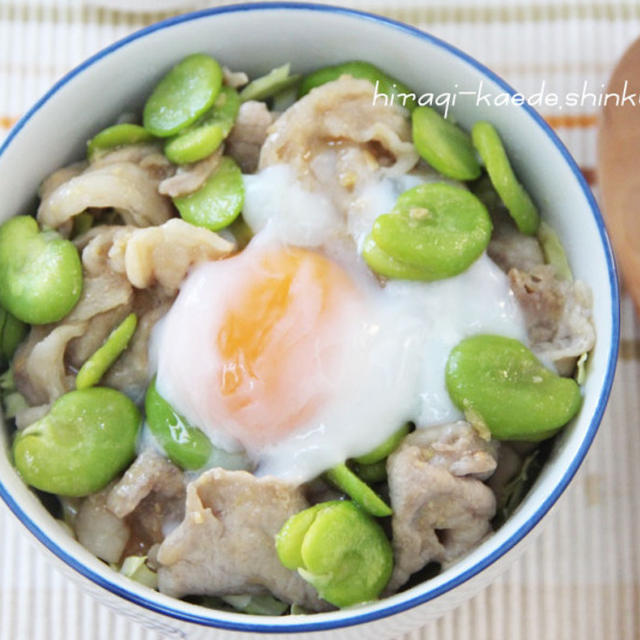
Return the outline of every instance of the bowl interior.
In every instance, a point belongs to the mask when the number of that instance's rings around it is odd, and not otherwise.
[[[272,620],[205,610],[151,592],[116,575],[65,534],[15,474],[5,453],[10,443],[3,429],[0,438],[0,493],[31,531],[68,564],[107,589],[162,612],[207,624],[243,629],[316,629],[357,623],[406,609],[457,586],[505,553],[539,521],[569,482],[585,454],[600,421],[612,380],[618,341],[618,294],[613,262],[602,222],[592,197],[571,158],[545,124],[531,109],[514,104],[494,106],[493,96],[509,94],[510,89],[481,65],[440,41],[408,27],[352,11],[326,7],[279,4],[230,7],[180,17],[149,28],[111,46],[79,67],[55,86],[14,129],[0,151],[0,219],[32,212],[38,183],[54,169],[82,157],[86,140],[122,113],[138,109],[160,76],[183,56],[205,50],[230,68],[256,75],[289,61],[296,73],[350,59],[365,59],[383,68],[420,93],[438,95],[467,90],[477,95],[458,96],[450,111],[461,125],[468,128],[479,119],[491,120],[503,136],[515,169],[541,208],[542,215],[560,234],[576,277],[589,283],[593,291],[597,344],[590,361],[582,411],[558,441],[549,464],[514,516],[494,535],[465,558],[429,582],[381,602],[355,610],[315,615],[304,622],[283,618]],[[476,92],[493,98],[479,100]]]

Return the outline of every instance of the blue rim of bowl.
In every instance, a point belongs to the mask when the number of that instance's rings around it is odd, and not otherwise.
[[[525,537],[538,523],[562,494],[580,466],[596,434],[609,398],[616,366],[620,333],[620,303],[616,268],[611,247],[600,211],[582,173],[566,148],[542,117],[525,102],[521,106],[550,139],[569,165],[589,204],[599,232],[608,265],[609,284],[611,289],[612,343],[604,382],[596,408],[583,442],[565,473],[552,492],[522,527],[492,553],[459,575],[431,590],[411,597],[404,601],[368,612],[354,610],[353,615],[345,619],[283,624],[271,618],[269,624],[234,622],[214,619],[215,609],[210,617],[190,614],[137,595],[111,582],[84,565],[57,545],[36,524],[13,499],[4,485],[0,482],[0,496],[27,529],[46,547],[59,558],[79,573],[110,592],[145,608],[178,620],[221,629],[258,633],[290,633],[336,629],[366,623],[402,612],[431,600],[462,584],[495,562]],[[373,14],[341,7],[291,2],[269,2],[257,4],[241,4],[203,10],[180,15],[154,24],[135,32],[98,52],[65,75],[17,122],[0,148],[0,157],[14,138],[32,117],[58,90],[91,65],[131,42],[157,31],[183,23],[214,15],[252,11],[296,10],[339,14],[375,22],[429,42],[447,51],[476,69],[494,82],[510,95],[515,95],[515,90],[492,71],[465,53],[444,41],[409,25]]]

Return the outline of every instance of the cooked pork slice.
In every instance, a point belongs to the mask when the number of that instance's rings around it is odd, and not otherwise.
[[[116,563],[120,561],[130,536],[130,530],[128,526],[123,520],[112,513],[107,506],[107,499],[110,493],[112,484],[103,490],[84,499],[75,518],[74,527],[78,541],[93,554],[109,563]]]
[[[184,517],[184,508],[186,487],[183,472],[157,452],[147,449],[139,455],[124,475],[112,488],[107,497],[106,506],[113,514],[125,521],[130,530],[131,534],[125,549],[125,555],[145,555],[153,545],[162,542],[168,530],[178,525]]]
[[[490,258],[507,274],[513,267],[523,271],[530,271],[545,262],[543,253],[538,238],[521,234],[510,220],[494,219],[494,228],[491,239],[487,248],[487,252]]]
[[[163,153],[161,148],[155,144],[132,144],[101,152],[96,155],[90,162],[88,166],[88,170],[99,169],[111,164],[132,163],[140,166],[149,172],[152,177],[157,177],[156,173],[159,167],[163,167],[165,171],[174,171],[173,166]]]
[[[535,352],[539,355],[553,361],[561,373],[567,375],[571,373],[577,357],[593,348],[595,341],[595,331],[592,319],[592,296],[589,287],[581,281],[569,282],[558,278],[553,267],[549,265],[542,265],[533,268],[529,273],[514,268],[509,271],[511,287],[524,313],[529,339]]]
[[[274,115],[268,109],[264,102],[248,101],[241,104],[236,121],[227,140],[227,152],[240,166],[244,173],[253,173],[257,170],[262,145],[267,137],[267,131],[274,121]]]
[[[30,406],[49,404],[74,387],[75,378],[66,368],[64,360],[66,348],[71,340],[83,334],[87,329],[87,322],[69,324],[33,326],[27,340],[21,344],[15,354],[12,366],[16,388],[25,398]]]
[[[167,496],[181,495],[185,493],[185,485],[183,473],[167,459],[151,449],[147,449],[140,454],[122,477],[111,490],[107,498],[107,506],[116,516],[123,518],[132,513],[144,499],[154,492]]]
[[[47,200],[51,195],[59,186],[82,173],[88,166],[87,162],[77,162],[73,164],[62,168],[49,175],[41,184],[38,191],[38,194],[41,200]]]
[[[115,327],[119,325],[131,312],[132,308],[131,302],[129,302],[93,316],[90,323],[90,329],[81,335],[68,342],[65,357],[68,365],[73,369],[78,370],[86,360],[100,348]]]
[[[142,402],[149,382],[149,344],[153,327],[168,311],[175,297],[169,294],[161,287],[153,287],[149,289],[137,291],[131,309],[137,315],[138,321],[136,330],[127,348],[107,372],[103,380],[106,385],[124,391],[136,402]]]
[[[111,268],[117,273],[124,274],[132,285],[140,289],[158,284],[170,293],[175,293],[191,267],[198,262],[220,259],[227,256],[235,249],[235,245],[210,230],[192,225],[180,219],[172,219],[159,226],[132,230],[126,229],[114,236],[113,244],[108,254]]]
[[[495,513],[496,504],[494,494],[483,482],[496,468],[496,457],[494,445],[480,438],[472,427],[465,421],[424,429],[419,429],[406,437],[402,444],[388,459],[387,466],[390,497],[393,510],[392,522],[394,557],[394,570],[386,592],[391,593],[404,584],[412,574],[433,561],[447,565],[474,548],[491,530],[490,521]]]
[[[174,294],[190,268],[198,262],[223,258],[235,250],[235,245],[217,234],[204,228],[195,226],[176,218],[157,226],[141,229],[131,226],[98,226],[80,237],[74,242],[81,251],[84,271],[89,274],[109,272],[127,280],[128,284],[138,289],[145,289],[157,284],[166,289],[167,293]]]
[[[246,85],[249,81],[249,77],[245,72],[239,71],[235,72],[225,66],[222,67],[224,84],[230,87],[237,89]]]
[[[49,411],[52,405],[48,404],[40,405],[23,408],[17,411],[15,417],[16,428],[20,430],[24,429],[45,416]]]
[[[411,140],[411,128],[407,113],[402,107],[388,106],[380,101],[374,101],[374,87],[370,82],[345,75],[338,79],[314,89],[288,109],[272,126],[260,154],[260,168],[282,163],[290,164],[309,188],[330,189],[337,181],[347,193],[355,192],[363,176],[379,172],[383,175],[401,175],[412,169],[419,159]],[[322,161],[328,155],[337,154],[334,162]]]
[[[161,182],[158,188],[160,194],[172,197],[179,197],[187,195],[196,191],[201,188],[210,175],[217,170],[223,156],[224,147],[222,145],[217,151],[200,161],[193,164],[186,165],[178,168],[174,175],[168,177]]]
[[[38,211],[38,220],[42,225],[57,228],[73,217],[90,208],[114,208],[119,212],[126,223],[141,227],[160,224],[173,216],[174,212],[170,201],[159,194],[157,182],[153,181],[145,170],[132,163],[108,164],[100,169],[95,169],[73,178],[56,189],[47,200],[42,202]]]
[[[83,290],[79,301],[69,314],[64,319],[65,323],[85,322],[96,316],[120,307],[131,305],[134,293],[130,282],[122,275],[108,270],[94,276],[84,277],[83,284]]]
[[[60,396],[74,388],[75,373],[68,366],[79,368],[103,341],[118,321],[128,314],[133,298],[133,290],[127,279],[108,270],[97,275],[85,277],[82,294],[78,303],[71,313],[58,323],[32,327],[28,338],[17,350],[13,364],[14,377],[18,391],[26,398],[30,405],[36,405],[53,402]]]
[[[161,592],[178,597],[190,594],[220,595],[269,592],[283,601],[298,604],[310,610],[322,610],[329,607],[317,597],[314,589],[295,572],[287,569],[279,562],[275,547],[275,536],[289,517],[306,508],[308,504],[300,489],[274,478],[258,478],[246,472],[214,469],[206,472],[188,486],[185,519],[163,542],[157,553],[159,586]]]
[[[84,279],[82,296],[74,309],[60,323],[33,327],[28,338],[18,349],[13,366],[17,390],[25,397],[31,406],[49,404],[64,393],[73,389],[75,372],[102,343],[112,330],[132,311],[138,316],[138,327],[128,348],[107,373],[104,383],[127,393],[137,402],[148,385],[148,343],[153,326],[167,311],[189,269],[198,262],[224,257],[236,248],[234,244],[206,229],[193,226],[179,219],[172,219],[162,225],[144,229],[128,226],[97,226],[74,241],[82,256]]]
[[[113,208],[119,213],[126,224],[143,227],[161,224],[173,216],[175,211],[170,200],[158,192],[159,181],[167,175],[167,170],[159,170],[157,157],[160,153],[155,146],[133,145],[108,153],[89,165],[82,173],[77,174],[73,167],[67,170],[68,180],[60,183],[60,176],[65,174],[54,175],[44,182],[41,191],[43,196],[36,216],[41,225],[56,229],[66,224],[75,216],[88,209]]]

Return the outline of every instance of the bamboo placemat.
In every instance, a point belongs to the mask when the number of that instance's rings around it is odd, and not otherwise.
[[[612,398],[601,428],[586,461],[538,540],[504,576],[470,602],[405,639],[419,640],[635,640],[640,637],[640,553],[635,534],[640,525],[640,445],[638,418],[640,411],[640,327],[628,297],[623,300],[622,352]],[[539,90],[544,80],[546,92],[580,91],[584,81],[597,93],[626,46],[640,33],[640,5],[634,2],[545,2],[496,0],[441,2],[401,0],[351,0],[344,5],[375,12],[416,25],[456,45],[485,63],[527,96]],[[98,49],[139,28],[171,14],[118,12],[77,0],[0,0],[0,141],[23,112],[60,76]],[[0,508],[0,640],[162,640],[159,636],[97,604],[47,564],[22,527],[2,504]],[[595,167],[596,105],[586,104],[581,107],[540,109],[570,149],[597,193]],[[131,1],[129,6],[164,6],[177,0]],[[214,3],[194,2],[190,6],[204,6]],[[124,0],[101,0],[125,4]]]

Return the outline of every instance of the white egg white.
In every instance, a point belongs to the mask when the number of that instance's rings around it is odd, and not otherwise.
[[[324,372],[331,396],[309,419],[280,440],[247,450],[260,475],[273,475],[299,483],[309,480],[345,459],[367,453],[409,420],[421,428],[461,418],[446,392],[444,374],[449,351],[463,338],[478,333],[495,333],[526,341],[525,323],[505,275],[484,253],[464,274],[436,282],[389,281],[382,287],[360,258],[359,249],[376,216],[390,210],[399,194],[428,178],[412,175],[374,180],[359,191],[347,215],[337,209],[326,195],[305,190],[288,167],[281,164],[246,177],[245,220],[257,234],[245,252],[257,251],[256,247],[291,245],[322,251],[345,269],[363,297],[365,312],[343,327],[335,327],[344,350],[336,371]],[[224,306],[234,295],[233,259],[197,266],[188,277],[165,321],[158,325],[152,343],[152,360],[158,364],[158,389],[174,408],[205,431],[215,445],[234,452],[241,447],[226,417],[225,429],[220,426],[221,417],[207,414],[198,398],[217,391],[198,387],[198,380],[208,377],[218,358],[211,348],[211,329]]]

